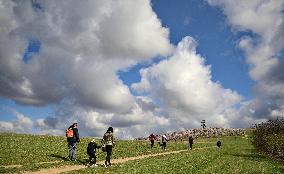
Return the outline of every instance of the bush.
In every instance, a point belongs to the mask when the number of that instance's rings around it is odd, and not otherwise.
[[[269,155],[280,159],[284,159],[284,119],[282,118],[283,119],[270,120],[266,122],[259,124],[255,125],[255,130],[253,133],[253,143],[256,148],[261,151]]]

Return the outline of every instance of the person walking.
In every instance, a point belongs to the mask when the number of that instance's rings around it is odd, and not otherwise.
[[[166,146],[167,146],[168,139],[165,133],[164,135],[163,133],[162,138],[162,149],[165,150],[166,150]]]
[[[87,153],[89,156],[89,166],[91,167],[95,167],[97,166],[96,161],[96,157],[97,159],[96,155],[97,149],[101,147],[102,146],[97,145],[97,142],[96,144],[95,139],[92,139],[91,142],[90,141],[87,147]]]
[[[76,161],[76,153],[77,149],[76,144],[78,142],[80,142],[79,133],[77,126],[77,123],[73,123],[66,131],[66,134],[68,146],[68,156],[69,160],[74,161]]]
[[[221,149],[221,141],[219,139],[216,144],[216,149],[219,150]]]
[[[106,132],[103,136],[102,142],[102,146],[105,146],[106,156],[105,165],[104,163],[105,167],[111,166],[111,159],[112,153],[112,149],[114,146],[115,145],[113,133],[113,128],[111,127],[109,127]]]
[[[152,132],[149,137],[148,137],[151,143],[151,148],[153,148],[154,144],[154,142],[157,138],[156,137]]]
[[[190,135],[188,140],[189,144],[189,149],[192,150],[193,140],[193,139],[192,135]]]

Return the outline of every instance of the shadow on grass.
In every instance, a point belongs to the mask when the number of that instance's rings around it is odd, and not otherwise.
[[[60,156],[62,155],[54,154],[49,155],[52,157],[55,157],[65,161],[69,161],[70,160],[66,157]]]
[[[69,158],[56,154],[52,154],[49,156],[54,157],[60,159],[64,161],[70,161]],[[88,163],[88,159],[84,159],[80,160],[78,159],[77,158],[76,163],[84,164],[84,165]]]
[[[230,153],[232,154],[227,154],[229,155],[239,157],[251,159],[259,161],[260,160],[267,160],[266,157],[262,156],[263,155],[253,154],[242,154],[234,153],[236,154]]]
[[[81,160],[77,160],[77,162],[83,164],[83,165],[87,165],[88,164],[88,160],[87,159],[83,159]]]
[[[244,153],[237,153],[239,152],[234,153],[230,152],[231,153],[223,153],[226,155],[238,157],[245,158],[256,161],[258,161],[269,160],[263,155],[259,154],[253,149],[245,149],[246,153],[242,152]]]

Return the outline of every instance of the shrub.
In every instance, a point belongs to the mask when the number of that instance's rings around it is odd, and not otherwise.
[[[258,150],[263,152],[269,155],[280,159],[284,159],[284,118],[280,119],[272,120],[270,120],[266,122],[255,125],[255,130],[253,133],[253,143],[254,145]]]

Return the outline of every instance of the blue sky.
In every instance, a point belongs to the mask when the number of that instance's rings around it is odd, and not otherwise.
[[[251,89],[254,83],[248,75],[248,66],[245,62],[245,57],[242,50],[237,48],[236,43],[241,36],[241,34],[232,33],[231,29],[226,22],[226,19],[221,10],[215,7],[211,7],[206,3],[202,1],[190,0],[168,1],[160,0],[154,0],[152,4],[153,9],[162,23],[162,25],[170,29],[170,42],[176,45],[184,36],[191,36],[198,42],[197,53],[206,58],[206,64],[211,65],[212,75],[213,81],[217,82],[218,81],[226,88],[230,88],[237,91],[247,99],[252,98]],[[119,73],[121,79],[128,85],[134,82],[138,82],[140,80],[139,71],[142,66],[139,64],[125,72]]]
[[[61,130],[73,121],[81,122],[84,135],[99,135],[110,125],[117,127],[120,137],[138,136],[149,131],[159,132],[200,127],[200,120],[206,119],[211,126],[230,127],[245,127],[253,123],[276,117],[284,113],[283,78],[283,17],[283,2],[279,1],[264,2],[257,0],[250,1],[250,3],[221,0],[148,0],[111,2],[84,1],[80,4],[75,0],[68,3],[61,1],[48,1],[33,0],[18,2],[8,2],[0,7],[1,22],[5,27],[1,28],[0,43],[0,131],[28,132],[29,129],[42,133],[62,134]],[[95,133],[87,133],[91,128]]]
[[[244,58],[243,51],[236,47],[236,43],[240,36],[240,34],[233,33],[226,22],[226,17],[224,16],[219,8],[213,7],[202,1],[190,0],[183,0],[177,1],[169,0],[165,2],[164,0],[154,0],[152,3],[152,7],[160,20],[163,26],[169,28],[170,32],[169,38],[171,43],[175,45],[185,36],[191,36],[198,42],[197,53],[202,55],[206,60],[206,65],[211,65],[212,75],[212,80],[216,82],[220,82],[225,88],[229,88],[235,90],[249,100],[252,97],[251,90],[253,82],[248,75],[248,66],[245,62]],[[42,118],[53,115],[53,106],[41,106],[43,107],[22,105],[16,103],[12,100],[4,98],[1,98],[0,102],[1,108],[1,120],[8,121],[16,119],[11,114],[10,108],[29,116],[34,119]],[[141,78],[139,72],[140,68],[145,68],[151,66],[152,63],[156,63],[165,58],[161,57],[157,57],[151,62],[140,63],[123,71],[118,72],[119,78],[130,88],[131,84],[139,82]],[[33,55],[38,54],[42,43],[36,38],[31,38],[27,41],[27,45],[23,56],[23,60],[26,64],[31,59]],[[34,11],[38,9],[39,5],[40,4],[36,3],[37,6],[33,6]],[[135,95],[135,91],[131,90],[134,95]],[[35,4],[33,0],[31,4]]]

